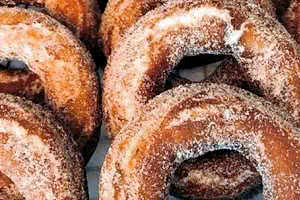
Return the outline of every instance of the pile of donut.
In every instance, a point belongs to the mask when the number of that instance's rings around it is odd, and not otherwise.
[[[263,188],[263,198],[270,200],[300,200],[300,60],[297,53],[299,37],[298,30],[300,1],[258,0],[122,0],[109,0],[103,15],[99,33],[101,38],[104,53],[108,59],[104,72],[102,102],[103,118],[107,132],[113,141],[101,169],[99,191],[99,200],[142,199],[148,200],[167,199],[169,193],[180,198],[189,199],[225,199],[238,198],[262,184]],[[225,59],[214,73],[198,83],[178,77],[170,81],[173,88],[167,90],[165,85],[172,72],[184,57],[202,54],[225,55]]]
[[[197,199],[218,199],[239,197],[263,184],[264,199],[277,200],[300,200],[300,86],[300,61],[298,53],[300,38],[300,9],[300,1],[272,0],[111,0],[107,2],[94,0],[0,0],[0,199],[15,200],[53,199],[58,200],[81,200],[88,199],[86,180],[84,168],[96,148],[99,139],[102,116],[107,133],[113,141],[101,169],[99,189],[99,200],[125,199],[132,200],[167,199],[169,193],[180,198]],[[173,70],[185,56],[199,56],[200,61],[207,59],[202,54],[225,55],[225,59],[214,73],[198,84],[179,76],[170,76]],[[105,65],[101,101],[100,83],[96,70]],[[22,61],[25,67],[13,65],[17,61]]]

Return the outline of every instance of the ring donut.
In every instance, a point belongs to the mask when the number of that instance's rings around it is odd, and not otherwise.
[[[137,1],[129,0],[125,0],[120,2],[119,0],[109,0],[107,5],[105,11],[102,16],[101,25],[99,31],[99,36],[102,40],[103,49],[104,53],[107,57],[110,55],[112,50],[116,48],[117,45],[126,31],[132,26],[143,16],[148,12],[170,1],[168,0],[135,0]],[[271,14],[275,17],[275,8],[271,0],[255,0],[257,4],[264,8],[267,12]]]
[[[208,152],[224,149],[234,150],[240,153],[253,163],[262,178],[264,199],[273,200],[286,199],[295,200],[299,199],[300,191],[300,132],[292,126],[292,124],[286,121],[291,116],[286,116],[273,105],[258,97],[241,89],[226,85],[206,84],[194,84],[181,86],[165,92],[151,100],[142,110],[140,116],[123,129],[113,142],[101,170],[99,192],[99,200],[145,199],[149,200],[156,199],[167,199],[169,184],[176,167],[186,160],[198,157]]]
[[[273,102],[277,102],[299,122],[300,118],[299,108],[300,104],[300,78],[299,60],[296,56],[296,43],[277,20],[266,14],[264,10],[248,1],[231,1],[227,0],[217,1],[192,1],[172,1],[148,13],[140,19],[138,23],[129,30],[109,58],[108,64],[105,70],[103,80],[103,108],[107,131],[112,138],[117,135],[121,128],[138,115],[142,106],[150,99],[160,92],[169,72],[180,60],[184,55],[195,55],[207,52],[218,54],[232,54],[238,62],[242,70],[247,72],[247,78],[243,81],[257,86],[265,98]]]
[[[2,180],[14,184],[19,193],[26,199],[49,199],[64,200],[68,199],[81,200],[87,199],[83,162],[81,155],[77,152],[78,146],[71,137],[67,135],[63,128],[58,124],[53,115],[46,111],[42,107],[33,104],[18,97],[0,93],[0,170],[2,174],[6,176]]]
[[[42,9],[43,12],[45,12],[69,28],[78,38],[82,39],[90,50],[94,48],[97,40],[98,18],[99,13],[99,9],[97,0],[67,0],[69,1],[61,0],[8,0],[0,0],[0,5],[5,6],[15,6],[21,4],[36,6]]]
[[[84,157],[87,162],[91,154],[90,150],[95,148],[94,137],[98,137],[98,133],[94,133],[95,129],[100,125],[100,120],[101,116],[99,94],[99,84],[97,75],[95,71],[95,66],[89,54],[72,34],[61,25],[50,17],[36,11],[17,8],[12,8],[0,7],[0,41],[4,44],[0,46],[0,60],[9,60],[16,59],[24,62],[30,71],[38,76],[42,84],[45,96],[44,100],[47,106],[51,108],[57,117],[64,122],[64,124],[70,128],[83,153]],[[0,78],[8,72],[0,71]],[[3,93],[5,88],[1,88]]]

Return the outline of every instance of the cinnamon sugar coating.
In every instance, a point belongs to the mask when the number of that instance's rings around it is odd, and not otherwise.
[[[105,11],[102,16],[101,25],[99,29],[99,36],[102,40],[104,54],[108,57],[113,49],[115,49],[117,45],[120,41],[126,31],[132,26],[143,16],[148,12],[170,1],[168,0],[109,0],[107,5]],[[261,6],[265,11],[269,13],[275,17],[275,8],[271,0],[255,0],[254,4],[255,3]]]
[[[46,15],[35,11],[18,8],[14,8],[0,7],[0,41],[5,42],[0,47],[0,60],[9,60],[16,59],[24,62],[32,73],[37,75],[43,86],[45,97],[45,102],[53,111],[58,118],[63,121],[65,126],[70,128],[76,140],[82,149],[89,144],[89,140],[93,138],[94,131],[100,124],[101,113],[100,109],[99,90],[99,84],[97,75],[95,71],[95,66],[89,54],[77,39],[68,30],[53,19]],[[90,155],[83,155],[88,160]]]
[[[25,4],[39,7],[44,8],[45,12],[66,26],[79,38],[83,40],[89,49],[95,48],[97,41],[97,32],[99,21],[99,8],[97,0],[67,0],[69,1],[61,0],[0,0],[0,5],[9,6],[15,6],[19,4]]]
[[[127,33],[109,58],[108,65],[105,70],[103,81],[104,85],[103,92],[103,107],[107,130],[112,138],[117,135],[121,128],[138,115],[142,106],[150,99],[161,92],[162,87],[170,70],[178,63],[183,56],[195,55],[203,53],[225,54],[233,55],[238,62],[242,70],[247,73],[247,77],[244,81],[257,86],[265,98],[273,102],[277,102],[298,121],[300,120],[299,110],[300,98],[300,78],[299,60],[296,54],[296,43],[279,22],[252,1],[225,0],[219,1],[199,0],[201,1],[173,1],[145,14]]]
[[[273,200],[280,200],[285,199],[298,200],[300,193],[300,131],[286,120],[290,117],[267,101],[241,89],[226,85],[206,84],[194,84],[178,87],[160,94],[143,107],[139,116],[125,127],[113,142],[101,170],[99,200],[119,199],[148,199],[166,199],[170,182],[177,167],[186,160],[195,158],[215,150],[227,149],[236,151],[252,162],[262,178],[264,199]]]
[[[0,94],[0,171],[5,176],[1,176],[1,188],[11,187],[13,184],[17,190],[25,199],[58,200],[64,200],[68,199],[77,200],[82,200],[87,199],[83,161],[82,157],[78,151],[78,146],[69,134],[66,133],[63,128],[55,119],[53,115],[41,107],[18,97],[4,94]],[[1,192],[0,197],[4,194]]]

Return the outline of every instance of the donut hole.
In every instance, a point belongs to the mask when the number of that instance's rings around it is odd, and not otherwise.
[[[8,177],[0,171],[0,199],[6,199],[11,200],[9,199],[19,200],[23,200],[25,199],[18,190],[15,185],[9,177]]]
[[[230,56],[221,55],[205,54],[194,56],[187,56],[183,58],[170,74],[167,80],[165,85],[165,89],[170,89],[178,86],[184,84],[188,84],[198,82],[209,82],[226,84],[235,86],[251,92],[258,96],[262,97],[264,93],[260,88],[260,82],[251,80],[247,73],[241,72],[243,69],[240,70],[238,65],[234,57]],[[232,78],[228,78],[228,74],[231,74]],[[225,75],[223,76],[219,74]]]
[[[227,56],[222,55],[202,54],[201,55],[193,56],[185,56],[175,68],[175,72],[181,77],[189,80],[194,82],[198,82],[204,79],[213,73],[221,63],[226,57]]]
[[[24,97],[36,103],[44,104],[44,88],[40,79],[38,75],[33,72],[29,70],[28,66],[23,62],[14,58],[13,60],[4,60],[0,61],[0,93],[6,93],[11,94],[17,96]]]
[[[262,194],[263,187],[262,184],[262,178],[252,163],[245,157],[237,151],[227,150],[220,150],[207,153],[202,156],[184,161],[179,167],[177,167],[173,175],[169,192],[172,197],[187,199],[197,199],[201,198],[206,199],[230,199],[234,198],[241,199],[247,199]]]
[[[0,70],[16,70],[25,71],[29,71],[29,70],[26,64],[23,62],[19,60],[2,60],[4,61],[0,61]]]

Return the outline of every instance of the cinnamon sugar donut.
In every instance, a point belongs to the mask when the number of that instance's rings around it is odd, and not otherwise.
[[[0,5],[11,6],[15,6],[19,4],[24,4],[32,6],[36,6],[42,8],[48,14],[53,17],[60,22],[68,27],[78,38],[82,39],[90,50],[94,48],[97,42],[97,32],[99,20],[99,8],[97,0],[69,0],[67,1],[63,0],[0,0]]]
[[[52,114],[46,111],[41,107],[30,102],[10,95],[0,94],[0,170],[3,175],[1,180],[10,185],[14,184],[19,193],[26,199],[49,199],[64,200],[68,199],[81,200],[87,199],[86,189],[83,164],[83,160],[78,151],[78,146],[57,122]]]
[[[185,160],[192,159],[212,151],[226,149],[238,151],[255,165],[256,169],[261,175],[264,189],[263,193],[264,199],[273,200],[298,200],[300,195],[300,132],[287,121],[290,116],[286,116],[274,106],[265,100],[243,90],[229,86],[212,84],[196,84],[192,85],[182,86],[167,91],[156,97],[141,109],[140,116],[123,129],[113,142],[101,170],[99,200],[126,199],[134,200],[139,199],[166,199],[170,182],[177,167]]]
[[[106,128],[112,138],[117,135],[122,127],[138,115],[142,106],[150,99],[160,92],[169,72],[180,60],[184,55],[196,55],[202,53],[229,54],[235,57],[243,71],[247,71],[247,77],[244,81],[250,84],[255,83],[265,98],[273,102],[277,102],[299,122],[300,118],[299,108],[300,104],[300,78],[299,60],[296,55],[296,43],[277,20],[251,1],[226,0],[218,1],[210,1],[206,0],[194,1],[172,1],[148,13],[137,22],[127,33],[109,58],[108,65],[105,70],[103,81],[103,101],[104,119],[106,123]]]
[[[130,27],[134,25],[138,20],[140,18],[148,12],[170,1],[168,0],[126,0],[122,1],[116,0],[109,0],[107,5],[105,11],[102,16],[101,25],[99,31],[99,36],[102,40],[103,49],[104,53],[107,57],[110,55],[112,50],[116,48],[117,45],[126,31]],[[275,8],[271,0],[255,0],[256,3],[264,8],[267,12],[271,14],[275,17]]]
[[[99,84],[97,75],[95,71],[95,66],[89,54],[72,34],[61,25],[53,19],[41,13],[25,9],[0,7],[0,39],[3,43],[0,47],[0,60],[5,60],[16,59],[24,62],[30,71],[38,76],[42,84],[45,96],[45,103],[51,108],[58,118],[64,122],[66,126],[70,127],[75,139],[79,144],[81,149],[87,148],[83,153],[86,160],[92,155],[85,155],[90,154],[89,150],[95,148],[93,135],[99,136],[98,133],[94,133],[95,129],[99,126],[101,117],[99,95]],[[7,72],[1,72],[0,78]]]

